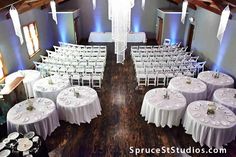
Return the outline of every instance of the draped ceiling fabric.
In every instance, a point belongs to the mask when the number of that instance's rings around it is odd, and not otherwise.
[[[182,12],[181,21],[184,25],[185,22],[185,19],[187,11],[188,6],[188,2],[189,1],[185,0],[182,5]]]
[[[220,44],[223,38],[224,33],[229,19],[230,13],[230,9],[228,5],[223,11],[221,15],[221,17],[218,31],[217,36],[217,37],[220,42]]]
[[[93,10],[97,9],[96,8],[96,0],[92,0],[93,6]]]
[[[146,0],[142,0],[142,10],[144,10],[145,6],[145,4]]]
[[[50,3],[51,10],[52,14],[52,17],[56,24],[57,24],[57,19],[56,8],[56,4],[54,0],[51,0]]]
[[[131,20],[131,9],[134,5],[134,0],[108,0],[108,10],[109,14],[108,16],[111,21],[112,19],[112,38],[115,43],[115,53],[117,56],[117,63],[122,63],[123,65],[125,58],[125,51],[127,47],[127,40],[128,34],[130,30]]]
[[[9,12],[10,14],[10,16],[12,20],[15,32],[18,37],[19,37],[21,45],[25,42],[24,41],[22,34],[20,21],[18,13],[15,7],[12,5]]]

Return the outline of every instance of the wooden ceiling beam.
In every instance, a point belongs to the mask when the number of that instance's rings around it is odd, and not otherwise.
[[[195,5],[203,8],[210,11],[220,15],[221,14],[221,10],[214,8],[201,1],[197,0],[187,0],[193,4],[195,4]]]
[[[219,8],[219,10],[223,11],[225,7],[225,6],[222,5],[222,1],[220,0],[212,0],[215,5]]]
[[[236,7],[236,0],[222,0],[222,1],[226,2],[230,5],[234,7]]]

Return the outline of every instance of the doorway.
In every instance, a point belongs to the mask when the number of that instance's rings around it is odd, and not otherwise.
[[[159,24],[158,29],[157,33],[158,31],[157,41],[158,46],[159,45],[163,44],[161,42],[162,38],[163,24],[163,19],[159,17],[158,18],[159,22],[158,26]]]
[[[192,50],[191,49],[193,37],[194,31],[194,26],[195,25],[191,24],[190,25],[187,41],[188,51]]]

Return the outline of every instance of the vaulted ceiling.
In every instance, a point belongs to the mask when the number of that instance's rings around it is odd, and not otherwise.
[[[13,6],[16,7],[19,13],[22,13],[35,8],[40,8],[38,7],[44,8],[48,6],[50,2],[50,0],[0,0],[0,11],[4,11],[8,12],[9,9],[11,5],[15,5]],[[66,0],[55,0],[56,3],[61,3],[65,1],[68,1]]]
[[[197,7],[201,7],[208,10],[218,14],[221,14],[225,7],[228,5],[230,6],[232,12],[236,12],[236,0],[188,0],[189,4],[189,8],[190,6],[191,8],[196,10]],[[183,2],[183,0],[167,0],[176,4],[179,4]]]

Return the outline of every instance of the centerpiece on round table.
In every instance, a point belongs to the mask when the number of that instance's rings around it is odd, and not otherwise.
[[[186,82],[187,84],[191,84],[191,78],[187,78]]]
[[[213,78],[218,79],[220,75],[219,71],[215,70],[217,71],[213,74]]]
[[[208,105],[207,114],[210,115],[214,115],[217,108],[215,104],[216,103],[209,103]]]
[[[29,111],[31,111],[35,110],[35,106],[34,108],[33,103],[29,98],[27,101],[28,106],[25,108]]]
[[[77,99],[80,95],[79,90],[76,88],[74,88],[74,95]]]
[[[53,85],[53,82],[51,77],[49,77],[48,82],[49,85]]]
[[[169,99],[170,97],[168,93],[168,90],[165,91],[167,92],[163,95],[164,99]]]

